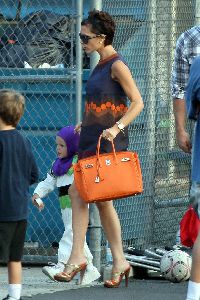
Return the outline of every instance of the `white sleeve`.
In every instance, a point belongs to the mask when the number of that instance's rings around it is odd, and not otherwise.
[[[46,179],[42,181],[37,185],[36,189],[35,189],[33,194],[38,194],[40,198],[42,198],[46,196],[55,189],[57,180],[57,178],[53,176],[48,173],[47,172],[47,176]]]

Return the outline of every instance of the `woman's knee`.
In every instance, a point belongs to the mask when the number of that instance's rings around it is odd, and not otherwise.
[[[73,208],[75,204],[79,206],[84,207],[86,206],[87,208],[87,205],[82,199],[80,196],[80,195],[76,187],[75,183],[71,183],[73,184],[69,187],[68,194],[72,202]]]
[[[71,200],[73,201],[73,199],[78,197],[79,195],[79,194],[74,183],[73,182],[69,188],[68,193]]]
[[[96,203],[97,207],[99,211],[105,211],[103,210],[113,209],[113,205],[112,201],[104,201],[106,202],[102,202]]]

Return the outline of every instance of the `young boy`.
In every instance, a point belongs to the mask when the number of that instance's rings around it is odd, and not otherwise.
[[[21,263],[27,223],[28,205],[28,190],[29,186],[38,180],[38,170],[31,149],[30,142],[23,137],[16,129],[16,127],[24,112],[25,100],[23,96],[14,90],[0,90],[0,261],[7,262],[8,268],[8,274],[9,284],[7,297],[3,299],[17,300],[20,299],[21,293],[22,269]]]
[[[41,181],[37,186],[34,192],[32,199],[34,205],[39,206],[35,201],[36,199],[45,197],[56,188],[59,190],[59,199],[63,223],[64,223],[65,230],[61,239],[59,242],[58,255],[58,263],[54,265],[45,266],[42,270],[44,274],[53,280],[55,275],[63,271],[70,255],[73,242],[72,219],[72,214],[71,201],[68,194],[68,190],[74,179],[73,165],[77,160],[77,154],[79,142],[79,134],[74,131],[76,127],[72,126],[67,126],[60,129],[56,136],[56,147],[57,157],[55,161],[53,162],[52,167],[45,180]],[[87,267],[82,282],[83,285],[87,285],[98,279],[101,276],[96,267],[92,264],[93,257],[85,241],[84,248],[85,256],[87,260]],[[43,209],[43,205],[38,207]]]

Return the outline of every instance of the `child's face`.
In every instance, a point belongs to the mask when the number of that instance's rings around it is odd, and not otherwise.
[[[67,157],[68,153],[67,150],[67,146],[65,142],[60,136],[56,136],[56,142],[57,148],[56,146],[57,154],[58,158],[61,159]]]

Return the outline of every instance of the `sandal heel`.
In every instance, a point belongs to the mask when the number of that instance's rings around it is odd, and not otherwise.
[[[127,270],[126,270],[124,274],[125,274],[125,286],[128,287],[128,283],[129,279],[130,268]]]
[[[83,267],[80,271],[80,284],[82,284],[83,279],[86,269],[87,265],[86,264],[84,269]]]

